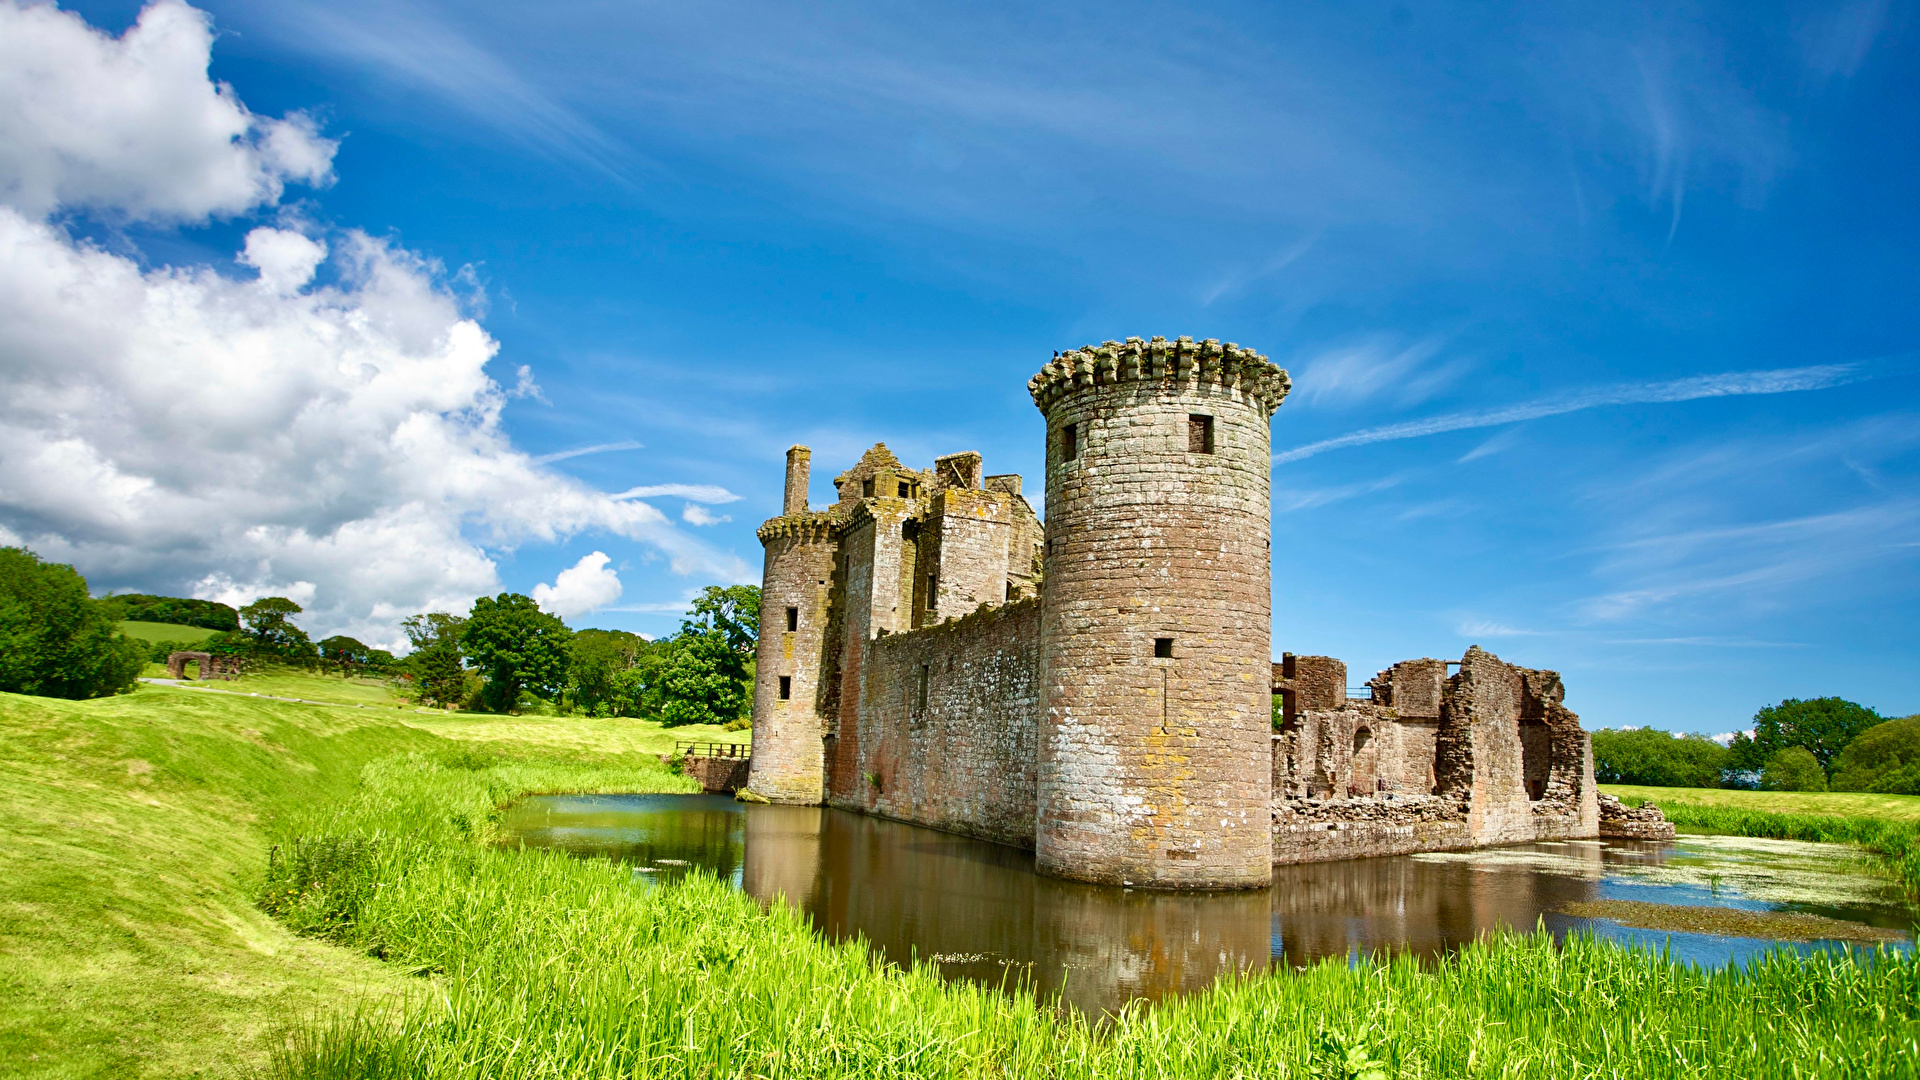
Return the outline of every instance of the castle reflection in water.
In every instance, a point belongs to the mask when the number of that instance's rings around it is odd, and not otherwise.
[[[944,975],[998,985],[1028,981],[1045,998],[1059,993],[1068,1004],[1095,1016],[1130,1002],[1203,989],[1225,973],[1380,953],[1443,954],[1498,928],[1531,930],[1540,922],[1557,935],[1591,923],[1555,912],[1569,903],[1604,898],[1656,898],[1609,875],[1613,870],[1667,859],[1670,844],[1624,841],[1576,841],[1446,855],[1418,855],[1277,867],[1270,889],[1216,893],[1173,893],[1077,883],[1035,874],[1032,853],[887,820],[819,807],[745,805],[722,796],[547,796],[527,800],[508,813],[509,842],[619,859],[635,865],[637,877],[657,876],[690,864],[713,871],[766,904],[782,896],[833,941],[861,937],[893,963],[934,960]],[[1720,964],[1738,956],[1723,947],[1688,958]]]

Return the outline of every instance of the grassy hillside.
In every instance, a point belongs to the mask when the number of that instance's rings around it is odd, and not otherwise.
[[[128,696],[82,702],[0,694],[0,930],[0,1075],[42,1077],[237,1075],[260,1065],[288,1027],[359,1005],[398,1000],[425,985],[365,954],[296,935],[255,906],[271,847],[295,817],[351,797],[368,763],[402,753],[470,757],[474,737],[505,753],[538,755],[568,744],[561,727],[550,730],[482,717],[426,717],[407,711],[309,706],[175,688],[144,686]],[[654,725],[617,733],[603,722],[569,758],[618,765],[614,787],[635,790],[631,750],[673,740]],[[647,760],[646,789],[683,782]],[[456,729],[463,739],[449,739],[428,727]]]
[[[149,642],[169,641],[178,642],[198,642],[214,635],[217,631],[195,626],[127,620],[116,623],[120,630],[130,637]]]
[[[1672,788],[1602,784],[1600,789],[1633,804],[1650,800],[1661,806],[1684,805],[1778,814],[1803,814],[1868,817],[1889,821],[1920,822],[1920,796],[1911,796],[1848,792],[1770,792],[1720,789]]]

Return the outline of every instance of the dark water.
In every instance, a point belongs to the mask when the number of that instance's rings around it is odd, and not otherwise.
[[[1618,900],[1806,912],[1905,930],[1912,923],[1896,889],[1861,856],[1833,845],[1686,836],[1678,843],[1584,841],[1281,867],[1270,890],[1186,895],[1074,883],[1038,876],[1030,852],[835,810],[742,804],[724,796],[534,796],[508,811],[506,842],[624,861],[644,880],[701,866],[764,901],[783,895],[832,940],[861,936],[891,961],[933,960],[947,976],[996,984],[1024,979],[1090,1013],[1110,1012],[1128,1001],[1202,989],[1225,972],[1391,951],[1434,957],[1498,928],[1585,929],[1614,940],[1668,947],[1675,959],[1713,966],[1741,962],[1780,944],[1760,939],[1638,930],[1558,913],[1567,902]],[[1801,950],[1846,946],[1818,941]]]

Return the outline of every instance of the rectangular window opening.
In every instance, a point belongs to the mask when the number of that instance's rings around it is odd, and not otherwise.
[[[1154,658],[1173,658],[1173,652],[1174,638],[1168,637],[1164,638],[1156,638],[1154,644]]]
[[[798,628],[798,608],[794,606],[790,606],[785,608],[786,622],[786,628],[787,632],[796,632]]]
[[[791,700],[791,686],[792,676],[779,676],[779,688],[778,692],[780,700]]]
[[[898,483],[898,498],[908,498],[910,494],[910,487],[908,483],[903,481]]]
[[[1074,461],[1078,455],[1078,438],[1077,423],[1069,423],[1062,428],[1061,439],[1061,461]]]
[[[938,578],[936,573],[928,573],[926,581],[926,608],[930,611],[937,607],[937,594]]]
[[[1190,414],[1188,420],[1188,450],[1192,453],[1214,454],[1214,440],[1213,417],[1199,414]]]

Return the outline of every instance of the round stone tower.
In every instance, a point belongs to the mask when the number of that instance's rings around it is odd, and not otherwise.
[[[1040,724],[1036,850],[1040,871],[1065,878],[1166,888],[1262,887],[1271,881],[1270,418],[1291,387],[1287,375],[1263,356],[1229,343],[1157,338],[1091,346],[1056,356],[1028,385],[1047,426],[1046,551],[1041,636],[1043,711]]]
[[[775,803],[820,804],[824,794],[824,724],[817,707],[835,545],[830,514],[809,511],[807,498],[811,451],[798,445],[788,450],[784,513],[763,523],[757,533],[766,551],[757,653],[748,789]]]

